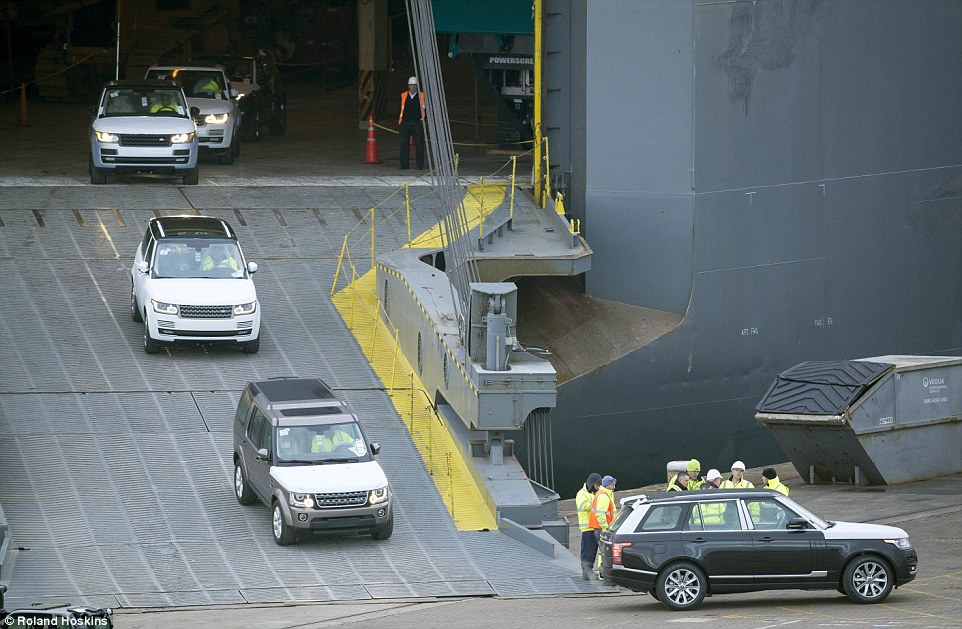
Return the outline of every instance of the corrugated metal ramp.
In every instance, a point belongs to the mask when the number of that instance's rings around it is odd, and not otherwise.
[[[184,346],[150,357],[141,348],[140,327],[128,317],[129,265],[152,208],[127,209],[129,186],[100,186],[94,196],[77,195],[77,206],[53,211],[42,204],[38,190],[5,189],[0,208],[0,388],[0,497],[18,552],[7,604],[64,603],[122,606],[155,606],[250,602],[581,592],[599,590],[565,567],[495,532],[457,530],[408,432],[328,296],[342,235],[394,188],[327,185],[310,188],[274,188],[267,206],[261,190],[249,208],[236,204],[250,192],[237,188],[184,189],[144,186],[166,215],[182,211],[183,205],[226,218],[235,226],[248,257],[261,265],[255,280],[264,310],[265,334],[260,353],[252,357],[230,349]],[[384,543],[357,537],[319,538],[281,549],[271,541],[267,508],[238,506],[230,491],[231,420],[238,393],[248,380],[293,374],[320,377],[345,393],[383,450],[379,459],[398,494],[395,535]],[[388,217],[376,238],[378,250],[400,247],[407,238],[404,220]],[[411,213],[415,234],[431,227],[430,197],[419,196]],[[230,199],[231,209],[218,206],[218,199]],[[46,196],[60,204],[53,188]]]

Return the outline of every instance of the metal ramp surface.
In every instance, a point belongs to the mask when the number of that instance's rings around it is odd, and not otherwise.
[[[395,188],[386,186],[318,186],[244,190],[241,186],[183,188],[147,185],[88,188],[3,188],[0,210],[0,498],[18,551],[6,601],[13,606],[62,603],[121,606],[199,605],[225,603],[482,595],[513,595],[599,591],[567,567],[495,532],[457,531],[405,427],[328,297],[342,236]],[[383,450],[379,459],[398,496],[395,535],[384,543],[358,537],[315,538],[284,549],[271,540],[267,507],[237,505],[231,490],[231,421],[238,393],[248,380],[294,374],[321,377],[345,394]],[[235,227],[248,258],[260,264],[255,280],[264,312],[264,340],[257,356],[219,347],[179,346],[152,357],[142,351],[140,326],[128,316],[129,266],[149,216],[195,210],[225,217]],[[378,250],[400,247],[407,231],[403,216],[387,219],[377,237]],[[429,197],[413,194],[412,228],[421,232],[433,223]]]

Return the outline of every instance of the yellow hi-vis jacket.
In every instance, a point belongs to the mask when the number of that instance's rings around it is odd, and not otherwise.
[[[676,473],[670,480],[665,490],[666,491],[684,491],[685,489],[684,487],[680,486],[677,482],[678,475]]]
[[[754,488],[754,484],[743,478],[736,483],[729,479],[724,480],[720,485],[718,489],[737,489]]]
[[[766,488],[774,490],[779,492],[787,496],[789,493],[789,488],[781,483],[779,478],[776,476],[775,478],[767,481]]]
[[[606,530],[613,520],[615,511],[613,493],[605,487],[600,487],[595,494],[591,507],[589,515],[589,527],[592,529]]]
[[[401,95],[400,112],[398,122],[399,126],[402,123],[405,106],[409,93],[408,91],[403,91]],[[421,115],[420,120],[423,120],[426,112],[424,92],[419,90],[421,109]]]
[[[594,494],[588,490],[585,484],[578,492],[576,496],[576,507],[578,511],[578,519],[579,527],[582,532],[590,531],[591,527],[588,524],[591,506],[594,499]]]

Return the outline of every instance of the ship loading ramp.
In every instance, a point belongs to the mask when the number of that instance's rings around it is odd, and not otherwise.
[[[757,406],[756,420],[768,428],[789,457],[801,476],[811,482],[850,482],[856,484],[889,485],[958,473],[962,466],[962,357],[914,356],[889,355],[858,360],[802,363],[780,374]]]

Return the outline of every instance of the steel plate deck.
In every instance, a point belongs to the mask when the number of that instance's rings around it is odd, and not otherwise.
[[[222,603],[587,592],[603,588],[497,532],[457,531],[406,429],[328,297],[343,235],[395,189],[390,186],[324,186],[307,189],[278,187],[253,193],[240,187],[181,189],[150,186],[132,202],[129,187],[74,188],[67,197],[53,189],[6,189],[0,215],[0,351],[0,497],[18,552],[7,598],[8,606],[63,603],[120,606],[206,605]],[[279,375],[319,376],[343,393],[359,412],[372,440],[382,442],[381,462],[398,498],[394,536],[383,543],[360,537],[318,537],[284,549],[271,540],[269,511],[261,505],[244,508],[233,499],[231,483],[231,428],[237,396],[247,381]],[[148,217],[186,211],[220,215],[233,225],[248,258],[260,264],[255,279],[264,322],[261,352],[251,357],[230,348],[184,345],[151,357],[142,352],[141,325],[131,321],[128,308],[130,264]],[[400,247],[408,231],[393,199],[376,210],[378,251]],[[412,230],[419,234],[434,222],[423,187],[413,198]],[[358,264],[366,259],[366,242],[352,253]],[[355,231],[363,241],[368,225]]]

